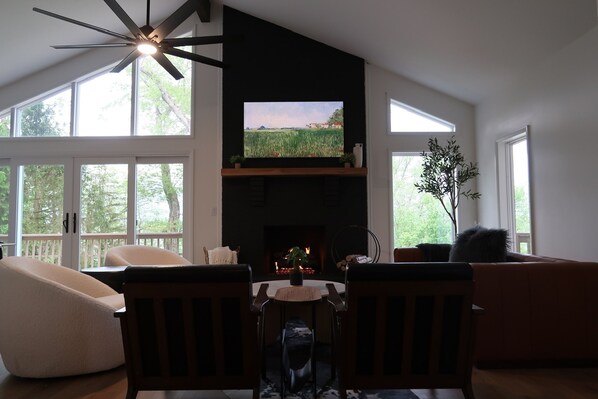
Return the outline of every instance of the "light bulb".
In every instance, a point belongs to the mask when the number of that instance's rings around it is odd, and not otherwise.
[[[143,54],[148,55],[154,54],[157,52],[157,48],[153,43],[147,42],[143,42],[139,44],[138,43],[137,50]]]

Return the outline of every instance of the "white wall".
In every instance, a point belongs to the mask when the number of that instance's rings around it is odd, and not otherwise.
[[[367,65],[366,70],[368,133],[367,153],[369,197],[369,227],[380,240],[381,248],[380,261],[391,261],[394,247],[392,233],[391,174],[391,165],[390,161],[392,152],[411,152],[420,153],[428,148],[427,143],[430,137],[437,136],[441,143],[451,136],[451,133],[388,135],[388,97],[392,98],[457,125],[455,136],[467,161],[475,161],[474,109],[471,105],[426,87],[373,65]],[[464,199],[459,209],[459,230],[463,230],[476,224],[477,202]],[[482,198],[486,195],[482,190]]]
[[[73,139],[47,138],[27,138],[0,142],[0,159],[42,157],[54,158],[67,157],[112,157],[165,155],[190,157],[193,170],[193,185],[185,188],[191,189],[192,243],[191,253],[187,254],[194,262],[204,262],[203,246],[210,248],[220,246],[221,236],[221,108],[221,69],[195,63],[195,84],[193,98],[193,129],[191,137],[169,137],[149,138],[145,137],[106,139],[85,137]],[[122,59],[127,53],[109,50],[98,50],[89,52],[5,87],[0,90],[0,111],[102,68],[108,63]],[[219,35],[222,31],[222,7],[212,7],[211,23],[201,23],[195,14],[171,35],[182,33],[196,27],[198,36]],[[221,44],[201,47],[200,54],[221,60]]]
[[[485,225],[498,225],[498,205],[496,183],[495,146],[496,140],[516,131],[526,125],[530,124],[530,168],[534,245],[536,254],[573,259],[598,261],[598,212],[597,208],[598,190],[598,157],[596,152],[598,148],[598,27],[589,32],[540,65],[510,89],[482,103],[477,109],[477,151],[481,174],[477,184],[483,195],[479,204],[480,222]]]

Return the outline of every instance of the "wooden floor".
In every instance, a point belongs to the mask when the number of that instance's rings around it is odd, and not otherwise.
[[[598,368],[566,368],[564,369],[518,369],[474,370],[473,382],[476,399],[598,399]],[[124,399],[127,385],[124,366],[111,371],[84,376],[50,379],[26,379],[15,377],[9,374],[0,360],[0,399]],[[185,391],[151,391],[153,392],[139,392],[138,399],[251,399],[251,391],[205,391],[201,392]],[[457,390],[414,390],[421,399],[462,399],[461,391]]]

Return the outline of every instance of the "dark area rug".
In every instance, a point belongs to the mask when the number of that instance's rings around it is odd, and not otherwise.
[[[338,380],[331,377],[330,345],[319,343],[316,347],[316,373],[317,399],[322,399],[339,398],[339,394],[337,389]],[[274,344],[268,346],[265,351],[266,357],[266,375],[262,381],[261,398],[276,399],[280,399],[281,373],[281,354],[280,339]],[[419,399],[411,390],[379,390],[347,391],[347,397],[354,399]],[[293,392],[287,391],[284,397],[290,399],[309,399],[314,398],[312,381],[310,380],[302,384],[298,383]],[[294,335],[287,327],[287,332],[295,339],[303,339]]]

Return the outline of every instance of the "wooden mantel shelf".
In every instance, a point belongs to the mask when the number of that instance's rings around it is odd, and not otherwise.
[[[347,176],[351,177],[356,176],[367,176],[367,168],[322,167],[312,168],[237,168],[227,168],[221,169],[221,176],[226,177],[240,177],[263,176]]]

